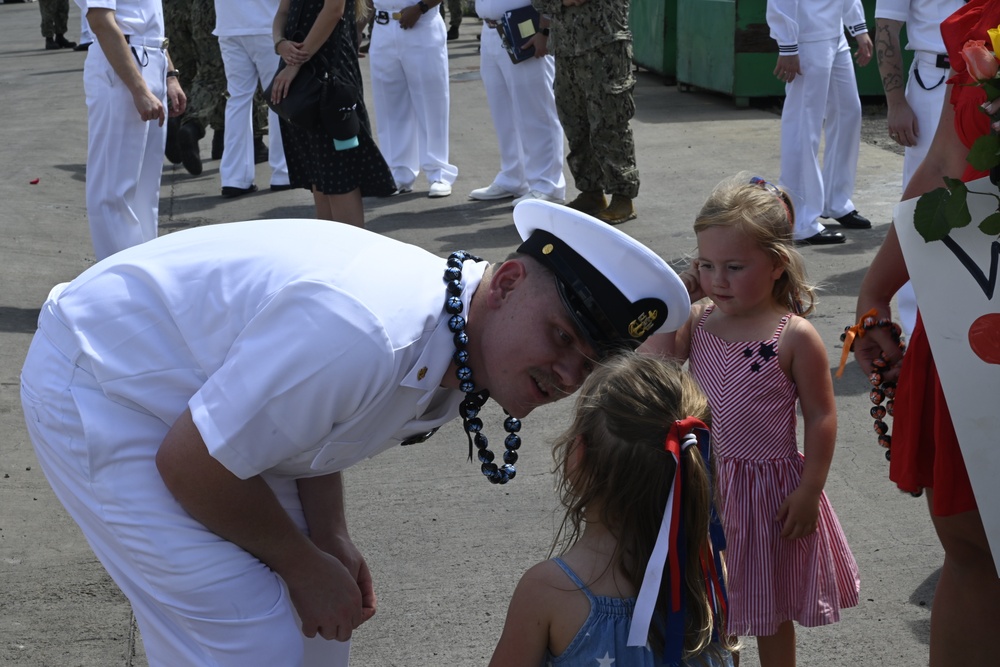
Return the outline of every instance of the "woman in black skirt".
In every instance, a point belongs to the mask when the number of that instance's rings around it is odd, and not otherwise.
[[[363,98],[361,73],[358,61],[356,20],[363,20],[369,9],[364,0],[280,0],[273,31],[277,51],[287,66],[277,73],[272,88],[272,98],[283,99],[291,82],[307,62],[326,68],[341,82],[355,86],[358,92],[356,113],[360,124],[355,147],[335,147],[334,139],[322,125],[313,130],[295,126],[282,119],[280,125],[291,185],[312,190],[318,218],[364,227],[363,196],[390,196],[396,188],[392,175],[373,138]]]

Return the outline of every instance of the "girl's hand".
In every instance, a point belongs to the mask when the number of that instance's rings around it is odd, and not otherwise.
[[[705,294],[700,285],[699,266],[698,259],[694,259],[689,267],[679,274],[679,276],[687,289],[692,303],[704,298]]]
[[[309,60],[310,56],[308,52],[304,49],[302,42],[294,42],[290,40],[284,39],[277,45],[276,50],[285,62],[287,66],[300,66]]]
[[[300,71],[300,66],[287,66],[276,75],[272,86],[272,103],[278,104],[287,96],[291,83]]]
[[[781,537],[790,540],[796,540],[813,534],[817,530],[820,494],[800,486],[785,498],[776,515],[776,520],[783,523]]]

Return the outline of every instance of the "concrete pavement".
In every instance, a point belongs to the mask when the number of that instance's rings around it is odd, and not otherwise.
[[[0,4],[0,90],[4,91],[0,132],[0,521],[0,665],[97,667],[146,664],[129,608],[51,492],[34,457],[22,422],[17,377],[43,300],[53,284],[73,278],[93,262],[84,206],[86,115],[81,79],[84,53],[42,50],[37,4]],[[352,536],[366,555],[379,592],[379,614],[355,633],[353,664],[371,667],[485,665],[500,633],[510,593],[523,570],[546,556],[558,522],[548,443],[568,423],[572,400],[536,411],[526,419],[518,479],[504,487],[491,487],[465,458],[467,440],[455,421],[423,445],[388,452],[346,473]],[[844,612],[840,624],[798,631],[800,665],[898,667],[926,664],[929,605],[942,555],[922,501],[898,493],[886,478],[887,465],[871,431],[867,383],[852,364],[836,382],[840,435],[827,489],[860,566],[862,604]],[[664,86],[659,77],[642,72],[636,92],[635,132],[642,186],[636,205],[639,217],[621,228],[675,262],[694,249],[691,220],[714,183],[743,168],[775,181],[778,175],[778,116],[760,109],[736,109],[727,98]],[[467,17],[460,40],[449,43],[451,75],[451,155],[460,172],[452,197],[428,200],[422,177],[412,195],[366,202],[369,228],[442,254],[461,248],[499,260],[518,244],[507,203],[467,200],[467,191],[489,184],[499,165],[498,153],[478,68],[474,23]],[[812,278],[824,286],[814,323],[826,341],[833,366],[840,355],[839,332],[851,321],[858,284],[885,232],[897,194],[902,158],[879,147],[862,144],[855,204],[876,224],[872,230],[848,231],[847,245],[803,249]],[[212,223],[261,218],[311,216],[312,199],[305,191],[267,192],[267,164],[258,166],[259,193],[233,200],[219,198],[218,162],[207,161],[203,175],[192,178],[180,166],[164,168],[160,216],[161,234]],[[500,410],[491,404],[486,416],[487,430],[500,430]],[[752,639],[744,654],[744,667],[757,665]],[[80,13],[72,4],[69,37],[74,40]]]

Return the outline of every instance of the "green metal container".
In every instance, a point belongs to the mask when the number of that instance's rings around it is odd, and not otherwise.
[[[633,39],[633,61],[638,66],[663,75],[671,81],[675,80],[677,72],[677,0],[631,0],[629,18]]]
[[[770,37],[766,17],[766,0],[677,0],[677,83],[682,89],[699,88],[732,95],[737,106],[747,106],[751,97],[784,96],[784,84],[772,75],[777,59],[777,44]],[[885,96],[875,55],[864,68],[856,67],[859,94],[863,96]],[[874,16],[875,0],[862,0],[870,33],[874,40]],[[905,50],[904,65],[908,68],[912,55]],[[905,34],[900,40],[905,47]]]

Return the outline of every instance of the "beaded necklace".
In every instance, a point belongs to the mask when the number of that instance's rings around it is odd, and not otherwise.
[[[469,439],[469,457],[471,461],[473,444],[478,450],[478,456],[483,474],[494,484],[505,484],[516,476],[515,464],[518,458],[517,450],[521,445],[521,439],[517,434],[521,427],[521,421],[508,414],[503,425],[508,434],[505,439],[504,465],[499,466],[494,462],[495,456],[488,446],[488,438],[482,433],[483,423],[478,416],[481,408],[490,397],[487,389],[476,391],[471,369],[468,364],[469,356],[468,347],[469,339],[466,330],[466,319],[462,316],[463,306],[461,298],[462,288],[462,268],[465,260],[482,261],[481,259],[465,251],[457,251],[449,255],[444,276],[446,287],[445,311],[450,315],[448,326],[452,332],[455,349],[453,360],[457,366],[456,375],[460,383],[459,389],[467,394],[459,407],[459,414],[463,421],[463,427]]]

